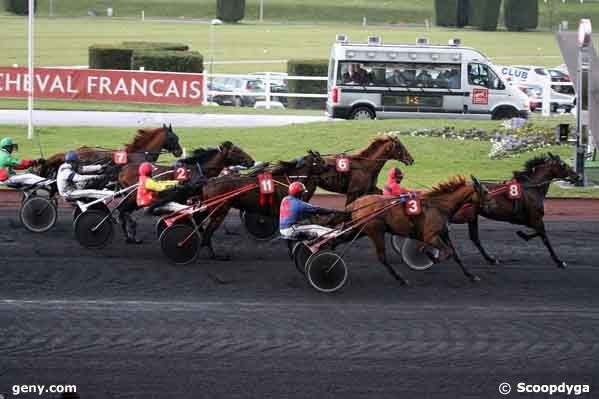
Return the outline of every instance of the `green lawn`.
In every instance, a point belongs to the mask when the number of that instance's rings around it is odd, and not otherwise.
[[[265,0],[265,12],[264,17],[266,21],[277,22],[344,23],[361,24],[364,16],[371,23],[414,23],[423,24],[425,19],[434,20],[433,0],[346,0],[342,1],[310,0]],[[143,9],[147,17],[192,18],[210,19],[215,17],[215,8],[216,0],[175,0],[167,2],[162,0],[53,0],[54,16],[69,17],[87,16],[89,10],[94,10],[105,16],[107,7],[112,7],[116,17],[139,17]],[[586,16],[597,20],[599,16],[599,3],[586,0],[582,5],[579,1],[571,0],[564,3],[560,0],[539,0],[540,17],[539,22],[542,27],[555,26],[562,20],[568,20],[571,26],[575,25],[581,17]],[[259,12],[259,0],[246,0],[246,22],[258,20]],[[38,0],[38,15],[48,17],[50,10],[50,0]]]
[[[231,140],[253,155],[257,160],[272,161],[280,159],[290,159],[302,155],[309,147],[327,154],[365,146],[370,138],[380,132],[415,128],[421,125],[421,121],[366,121],[362,122],[345,122],[299,125],[285,127],[241,129],[178,129],[174,128],[187,152],[199,146],[213,145],[226,140]],[[407,145],[417,162],[412,166],[406,168],[406,185],[416,188],[431,185],[451,175],[458,174],[468,175],[473,174],[482,179],[505,179],[510,177],[511,171],[520,168],[525,160],[534,154],[527,154],[503,160],[490,160],[487,155],[490,147],[489,142],[467,141],[449,141],[435,138],[417,137],[406,137],[401,140]],[[37,128],[45,155],[86,144],[107,147],[118,147],[129,140],[134,133],[133,129],[87,128]],[[3,127],[2,133],[14,136],[21,144],[20,156],[39,158],[38,141],[28,142],[25,138],[25,128],[16,126]],[[576,190],[564,190],[553,187],[551,192],[552,196],[598,196],[599,190],[594,189]],[[573,154],[573,148],[566,146],[556,146],[546,149],[569,159]],[[467,121],[431,121],[430,126],[445,126],[449,124],[458,127],[466,127],[472,124]],[[493,127],[497,122],[480,122],[481,126]],[[390,162],[387,167],[394,166],[396,162]],[[386,168],[382,176],[388,172]]]
[[[238,24],[215,27],[215,61],[262,60],[286,60],[296,58],[328,58],[331,46],[337,33],[346,33],[352,41],[366,42],[368,35],[379,34],[385,43],[413,43],[418,36],[428,36],[433,43],[446,44],[449,38],[460,37],[465,45],[479,49],[497,64],[533,64],[553,66],[563,63],[554,35],[550,32],[483,32],[468,30],[432,29],[428,31],[422,28],[402,28],[386,26],[366,27],[351,25],[320,25]],[[170,41],[188,43],[192,49],[201,51],[208,60],[209,36],[209,25],[196,23],[158,22],[142,22],[129,20],[84,19],[38,19],[36,25],[36,64],[40,66],[67,65],[88,65],[87,48],[94,43],[115,43],[127,40]],[[0,16],[0,65],[27,64],[27,24],[25,18]],[[286,71],[286,64],[282,62],[273,64],[214,64],[214,72],[229,73],[244,73],[258,71]]]

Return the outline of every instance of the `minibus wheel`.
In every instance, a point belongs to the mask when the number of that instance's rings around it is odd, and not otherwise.
[[[368,107],[362,106],[358,106],[360,107],[357,107],[352,111],[350,115],[350,119],[357,120],[370,120],[375,118],[375,113]]]
[[[498,120],[509,119],[514,118],[519,116],[518,110],[514,109],[516,108],[503,106],[498,108],[493,112],[492,117],[493,120]]]

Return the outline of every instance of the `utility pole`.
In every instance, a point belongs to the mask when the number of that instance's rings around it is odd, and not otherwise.
[[[589,116],[590,86],[589,78],[590,74],[592,54],[591,49],[592,44],[591,40],[592,28],[590,19],[581,19],[578,32],[578,42],[579,52],[578,56],[577,85],[577,99],[576,103],[577,109],[577,123],[576,140],[575,163],[575,170],[582,177],[578,185],[585,186],[584,166],[585,168],[585,159],[589,138],[589,130],[590,114]]]
[[[28,121],[27,138],[32,141],[34,133],[33,120],[33,111],[34,89],[34,17],[35,13],[34,4],[35,4],[34,0],[28,0]]]

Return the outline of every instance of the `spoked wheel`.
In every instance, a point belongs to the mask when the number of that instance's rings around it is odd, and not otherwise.
[[[312,253],[308,247],[304,242],[299,241],[295,243],[292,250],[294,263],[297,269],[302,275],[306,275],[306,265],[308,260]]]
[[[72,214],[73,226],[78,217],[82,212],[78,205],[75,205],[73,209]]]
[[[258,240],[269,240],[275,237],[279,231],[279,222],[277,218],[273,216],[265,216],[257,213],[243,212],[241,216],[245,229],[252,238]]]
[[[155,229],[156,231],[156,237],[160,239],[161,236],[163,232],[168,226],[167,226],[165,221],[161,218],[159,218],[156,223]]]
[[[46,197],[34,195],[27,198],[22,204],[19,211],[19,215],[21,222],[26,229],[35,233],[42,233],[51,229],[55,224],[57,220],[57,208],[52,200]]]
[[[412,269],[417,271],[421,271],[429,269],[434,263],[425,253],[420,250],[420,247],[422,247],[423,243],[417,240],[407,238],[402,242],[400,253],[405,263]],[[393,236],[393,241],[399,236]],[[395,249],[395,244],[393,244],[393,245]]]
[[[306,273],[309,283],[318,291],[326,293],[332,293],[341,289],[347,281],[348,277],[348,270],[343,258],[334,252],[326,250],[312,254],[308,260],[306,266]]]
[[[163,252],[167,258],[177,264],[183,265],[192,262],[196,257],[199,249],[200,241],[197,233],[192,226],[183,223],[181,224],[174,224],[164,229],[160,237],[161,247]]]
[[[108,212],[95,209],[91,209],[79,214],[74,224],[75,236],[77,240],[84,248],[97,249],[103,248],[110,243],[113,238],[114,234],[113,222]]]

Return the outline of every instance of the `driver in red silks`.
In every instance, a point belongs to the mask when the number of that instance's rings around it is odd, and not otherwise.
[[[400,185],[403,179],[404,175],[400,168],[390,168],[388,179],[384,187],[383,191],[383,195],[393,196],[397,196],[411,192],[411,190],[402,189]]]

